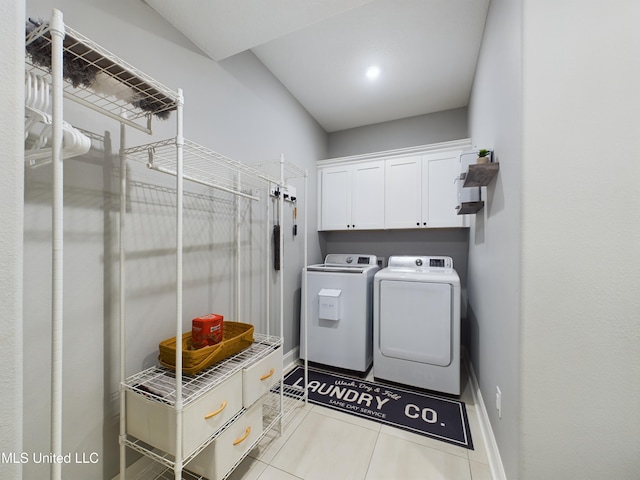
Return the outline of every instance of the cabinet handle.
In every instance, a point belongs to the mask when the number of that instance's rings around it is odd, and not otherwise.
[[[244,435],[236,439],[233,443],[234,446],[239,444],[246,440],[250,434],[251,430],[251,429],[250,425],[246,430]]]
[[[271,368],[270,372],[267,374],[261,377],[260,376],[260,381],[266,380],[267,379],[273,375],[275,370],[273,369],[275,368]]]
[[[210,413],[206,414],[204,418],[206,420],[213,417],[217,415],[223,411],[227,405],[227,401],[223,401],[219,409]]]

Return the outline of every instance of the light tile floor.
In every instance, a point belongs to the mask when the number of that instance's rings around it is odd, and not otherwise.
[[[474,450],[456,446],[315,405],[301,406],[286,424],[282,436],[276,431],[270,432],[230,476],[230,480],[447,480],[492,480],[485,448],[482,442],[478,416],[471,391],[470,384],[463,375],[465,385],[461,400],[465,402],[474,446]]]

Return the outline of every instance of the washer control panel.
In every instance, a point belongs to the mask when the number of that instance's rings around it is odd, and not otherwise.
[[[377,257],[374,255],[352,254],[330,254],[325,257],[325,265],[354,265],[352,266],[361,265],[377,265]]]

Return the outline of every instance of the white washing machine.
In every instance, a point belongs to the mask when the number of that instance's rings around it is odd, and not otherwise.
[[[456,395],[460,395],[460,281],[450,257],[422,256],[391,256],[387,268],[381,270],[375,275],[374,286],[374,363],[373,372],[375,378]]]
[[[325,365],[364,373],[370,368],[373,358],[373,281],[375,273],[379,271],[376,255],[342,254],[331,254],[326,256],[324,264],[307,266],[303,271],[307,279],[307,291],[302,290],[302,295],[307,297],[308,358],[304,345],[305,323],[301,322],[300,358]]]

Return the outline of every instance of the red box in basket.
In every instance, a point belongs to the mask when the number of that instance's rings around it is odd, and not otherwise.
[[[215,345],[223,340],[223,316],[216,314],[210,314],[205,316],[196,318],[192,320],[192,346],[196,349],[211,345]]]

